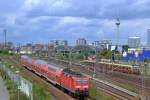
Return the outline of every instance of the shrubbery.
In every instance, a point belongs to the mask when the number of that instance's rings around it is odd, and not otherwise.
[[[9,53],[9,51],[7,50],[0,50],[0,55],[2,56],[9,55],[13,55],[13,53]]]

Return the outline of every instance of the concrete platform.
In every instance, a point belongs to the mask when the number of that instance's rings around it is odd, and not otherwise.
[[[2,77],[0,75],[0,100],[9,100],[9,94],[7,90],[3,81]]]

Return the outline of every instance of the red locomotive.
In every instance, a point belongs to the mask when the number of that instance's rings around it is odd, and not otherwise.
[[[71,94],[74,96],[88,96],[89,82],[89,78],[88,78],[77,72],[75,72],[69,69],[58,67],[53,66],[49,64],[45,61],[44,60],[34,59],[28,56],[24,56],[26,55],[22,56],[21,57],[21,64],[25,67],[34,72],[40,76],[45,78],[45,79],[49,81],[55,85],[60,87],[64,90],[66,90]]]

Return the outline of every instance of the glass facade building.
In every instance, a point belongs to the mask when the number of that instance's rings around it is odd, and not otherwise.
[[[150,47],[150,29],[147,29],[147,46]]]

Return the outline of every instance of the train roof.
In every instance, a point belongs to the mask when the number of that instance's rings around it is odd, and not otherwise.
[[[34,59],[32,59],[32,58],[26,55],[24,55],[22,56],[20,57],[29,61]]]
[[[64,68],[64,73],[72,76],[78,77],[82,77],[84,76],[80,73],[75,71],[73,71],[67,68],[65,70]]]
[[[135,66],[129,65],[125,64],[127,65],[123,64],[112,63],[104,62],[98,62],[103,64],[114,65],[120,67],[130,67],[131,68]]]
[[[38,60],[35,61],[36,64],[44,65],[48,65],[48,63],[46,61],[38,59]]]
[[[30,57],[26,55],[22,55],[21,58],[26,58],[26,59],[30,58]]]
[[[54,66],[49,64],[48,63],[48,68],[54,70],[63,70],[63,68]]]

